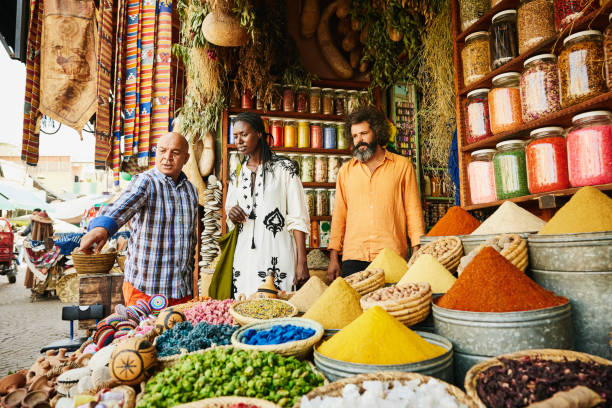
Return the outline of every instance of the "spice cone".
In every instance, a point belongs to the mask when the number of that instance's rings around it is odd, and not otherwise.
[[[386,283],[395,283],[399,281],[408,268],[406,260],[404,259],[391,249],[385,248],[380,252],[368,267],[368,269],[383,269]]]
[[[326,329],[341,329],[350,323],[363,313],[360,304],[360,295],[343,278],[339,277],[329,286],[304,315],[303,317],[317,321]]]

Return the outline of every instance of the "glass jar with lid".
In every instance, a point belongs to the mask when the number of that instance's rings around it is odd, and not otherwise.
[[[339,116],[343,116],[345,113],[345,105],[346,91],[343,89],[337,89],[334,94],[334,114]]]
[[[233,133],[233,129],[235,121],[235,116],[231,116],[229,119],[228,133],[227,142],[229,144],[235,144],[235,138]]]
[[[323,148],[328,149],[336,149],[337,143],[336,126],[334,122],[324,122],[323,125]]]
[[[522,111],[520,95],[520,74],[517,72],[509,72],[495,76],[492,81],[493,85],[493,89],[489,92],[489,103],[490,125],[492,133],[495,134],[511,130],[523,123],[522,116]]]
[[[282,110],[282,99],[283,101],[282,92],[282,88],[280,84],[276,83],[272,85],[272,93],[270,103],[270,111],[278,111]]]
[[[487,88],[482,88],[469,92],[467,95],[466,112],[466,139],[467,143],[474,143],[492,136],[490,126],[489,111],[488,94],[491,90]]]
[[[586,15],[595,9],[597,1],[579,0],[554,0],[554,4],[555,26],[558,32],[562,30],[569,25],[576,19],[580,17],[582,11],[585,10],[583,15]]]
[[[345,129],[345,124],[343,123],[338,123],[336,127],[337,139],[337,148],[340,149],[347,149],[349,148],[348,144],[348,140],[346,136]]]
[[[433,173],[430,178],[431,186],[431,196],[434,197],[440,197],[441,193],[441,182],[438,174],[437,173]]]
[[[527,178],[525,149],[524,142],[520,140],[509,140],[496,144],[497,151],[494,157],[494,163],[495,181],[497,197],[500,200],[527,195],[529,194]]]
[[[495,174],[493,162],[493,158],[496,152],[496,149],[482,149],[471,152],[471,161],[468,166],[468,176],[470,191],[471,204],[478,204],[492,202],[497,200],[497,195],[495,181]]]
[[[311,216],[315,216],[316,212],[316,194],[315,190],[310,188],[305,188],[304,191],[306,198],[309,214]]]
[[[359,106],[366,106],[371,105],[368,91],[364,91],[366,90],[359,92]]]
[[[284,123],[282,119],[276,118],[270,118],[270,132],[272,136],[272,141],[271,145],[274,147],[282,147],[284,144],[284,139],[283,135],[284,131]]]
[[[303,183],[310,182],[314,182],[314,155],[303,155],[301,159],[301,180]]]
[[[526,148],[526,158],[528,185],[530,193],[534,194],[564,189],[569,188],[566,141],[563,134],[565,130],[561,127],[554,126],[536,129],[530,132],[531,139]]]
[[[459,0],[459,8],[461,24],[461,31],[464,31],[477,21],[489,10],[490,6],[490,0]]]
[[[561,109],[560,103],[557,59],[555,55],[551,54],[542,54],[527,59],[524,63],[524,69],[521,76],[520,86],[522,109],[522,117],[525,122],[538,119],[544,116],[557,111]]]
[[[561,106],[565,108],[584,101],[607,91],[604,70],[603,36],[599,30],[587,30],[570,35],[564,41],[564,46],[559,57],[559,72],[561,95]]]
[[[359,101],[359,96],[358,91],[354,90],[351,90],[347,91],[347,112],[345,113],[349,114],[358,107]]]
[[[518,49],[519,55],[523,53],[552,37],[556,34],[554,22],[553,0],[521,0],[517,15]]]
[[[334,93],[333,89],[329,88],[323,88],[322,91],[322,113],[325,115],[332,115],[334,112]]]
[[[323,148],[323,128],[322,123],[318,122],[313,122],[310,126],[310,135],[311,139],[310,144],[312,148]]]
[[[333,216],[334,207],[335,199],[335,189],[330,189],[329,192],[329,202],[330,216]]]
[[[301,178],[301,157],[299,154],[295,153],[290,153],[286,155],[289,159],[295,163],[298,169],[298,172],[300,175]]]
[[[316,190],[316,216],[329,216],[330,212],[329,205],[329,190],[322,188]]]
[[[487,75],[490,71],[490,56],[489,33],[485,31],[478,31],[467,36],[465,40],[465,45],[461,52],[464,86],[469,86]]]
[[[315,155],[314,162],[314,182],[323,183],[327,182],[328,170],[328,161],[326,155]]]
[[[260,90],[261,91],[257,91],[256,95],[256,99],[255,104],[257,110],[265,110],[264,99],[264,92]]]
[[[294,112],[294,100],[295,102],[294,86],[292,85],[285,85],[283,88],[283,111],[286,112]]]
[[[339,170],[341,166],[341,160],[340,156],[332,155],[331,154],[328,158],[328,173],[327,182],[331,183],[335,183],[337,181],[337,177]]]
[[[241,108],[244,109],[253,109],[254,107],[254,102],[251,91],[249,89],[243,88],[241,96]]]
[[[311,87],[310,90],[310,99],[309,97],[310,113],[313,114],[320,114],[321,112],[321,88],[319,87]]]
[[[305,120],[298,120],[298,148],[310,148],[310,126],[309,121]]]
[[[492,69],[496,69],[509,62],[513,59],[518,56],[518,43],[516,23],[517,21],[517,10],[505,10],[494,15],[492,21],[490,28],[490,45],[491,65]]]
[[[603,36],[604,34],[603,45],[604,49],[605,65],[605,71],[606,83],[609,90],[612,90],[612,13],[610,13],[609,18],[610,23],[605,30]]]
[[[309,97],[307,88],[304,86],[299,86],[296,93],[295,99],[295,103],[296,111],[301,113],[305,113],[308,112],[308,103]]]
[[[284,123],[284,147],[297,147],[297,125],[295,120],[286,120]]]
[[[568,165],[570,184],[574,187],[612,183],[612,112],[604,110],[581,113],[572,118],[573,127],[569,131],[567,137]]]

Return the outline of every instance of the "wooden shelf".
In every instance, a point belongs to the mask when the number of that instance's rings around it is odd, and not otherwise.
[[[452,197],[440,197],[426,196],[425,199],[425,201],[440,202],[454,202],[454,198]]]
[[[495,207],[501,205],[505,201],[511,201],[517,203],[525,202],[537,199],[540,197],[549,195],[556,196],[564,196],[573,195],[580,188],[569,188],[571,189],[559,190],[550,192],[535,194],[528,195],[509,199],[496,201],[487,203],[470,205],[465,206],[464,209],[469,210],[473,210],[491,207]],[[603,191],[612,191],[612,184],[606,184],[602,185],[591,186]]]
[[[270,147],[274,151],[281,152],[298,153],[325,154],[351,155],[351,151],[347,149],[329,149],[309,148],[287,147]],[[232,144],[227,144],[227,150],[236,150],[236,145]]]
[[[310,216],[310,220],[313,221],[331,221],[332,217],[330,216]]]
[[[511,131],[503,132],[481,141],[460,147],[463,152],[471,151],[476,149],[494,147],[499,142],[510,139],[528,137],[531,130],[547,126],[562,126],[566,128],[571,126],[571,120],[574,115],[581,113],[585,111],[601,109],[610,109],[612,101],[612,90],[606,93],[588,100],[584,102],[553,113],[534,121],[531,121],[517,127]]]
[[[335,188],[336,186],[336,182],[332,183],[324,182],[325,183],[317,182],[302,182],[303,187],[306,188]]]
[[[520,3],[520,0],[503,0],[498,4],[485,13],[482,17],[464,31],[460,32],[461,23],[459,18],[458,24],[456,28],[458,33],[456,37],[456,41],[464,41],[465,37],[477,31],[488,31],[491,21],[492,17],[499,12],[508,9],[517,9]]]
[[[232,115],[244,112],[251,112],[269,118],[276,117],[280,118],[295,119],[314,120],[324,122],[334,121],[335,122],[344,122],[344,116],[334,115],[315,114],[307,113],[294,112],[274,111],[268,111],[251,109],[233,108],[229,108],[229,114]]]
[[[475,89],[492,87],[492,78],[502,73],[509,72],[522,72],[524,61],[533,56],[545,53],[549,53],[558,54],[563,44],[563,39],[572,33],[590,29],[591,25],[595,27],[606,27],[609,14],[612,10],[612,3],[586,15],[576,21],[571,32],[567,28],[550,39],[546,40],[532,48],[500,67],[492,71],[483,78],[467,87],[460,88],[459,95],[463,96]],[[518,5],[519,2],[515,0],[508,1],[504,1],[499,5],[495,7],[495,9],[506,3],[511,4],[502,8],[514,8],[511,6],[514,2]],[[459,36],[456,41],[463,41],[463,37]],[[463,77],[460,82],[463,84]]]

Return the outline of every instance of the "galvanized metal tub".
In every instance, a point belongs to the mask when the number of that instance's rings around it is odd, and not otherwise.
[[[339,329],[324,329],[324,333],[322,339],[322,340],[326,340],[330,338],[338,332],[341,330]]]
[[[459,387],[463,389],[465,377],[470,368],[475,365],[484,361],[488,360],[492,358],[492,356],[486,356],[455,352],[454,357],[454,376],[455,384]]]
[[[502,234],[476,235],[466,235],[460,236],[463,246],[464,251],[464,255],[469,254],[472,250],[476,248],[487,240],[501,235]],[[517,233],[521,238],[526,239],[534,233],[531,232],[526,232],[522,233]]]
[[[560,271],[582,271],[599,272],[612,271],[612,231],[605,232],[552,235],[531,235],[528,240],[529,254],[531,268],[539,270]]]
[[[453,347],[451,342],[441,336],[431,333],[416,331],[419,335],[430,343],[442,347],[447,350],[444,354],[435,358],[415,363],[396,365],[383,365],[361,364],[346,362],[330,358],[322,355],[315,349],[314,354],[314,361],[315,365],[326,377],[330,381],[335,381],[339,379],[350,377],[358,374],[385,371],[393,371],[414,372],[435,377],[450,383],[453,383]]]
[[[609,359],[609,334],[612,329],[612,271],[606,272],[579,272],[547,271],[531,269],[533,279],[541,286],[558,294],[569,298],[572,306],[576,350]]]
[[[432,303],[432,309],[436,333],[450,340],[453,344],[455,351],[467,354],[491,356],[527,349],[542,348],[572,349],[574,345],[574,336],[571,315],[571,306],[568,301],[566,304],[544,309],[517,312],[497,313],[470,312],[447,309]]]

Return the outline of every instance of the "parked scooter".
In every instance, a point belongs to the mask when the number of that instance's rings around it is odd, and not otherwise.
[[[0,218],[0,275],[6,275],[10,284],[16,283],[17,271],[17,254],[14,250],[14,234],[12,230],[10,222],[4,218]]]

